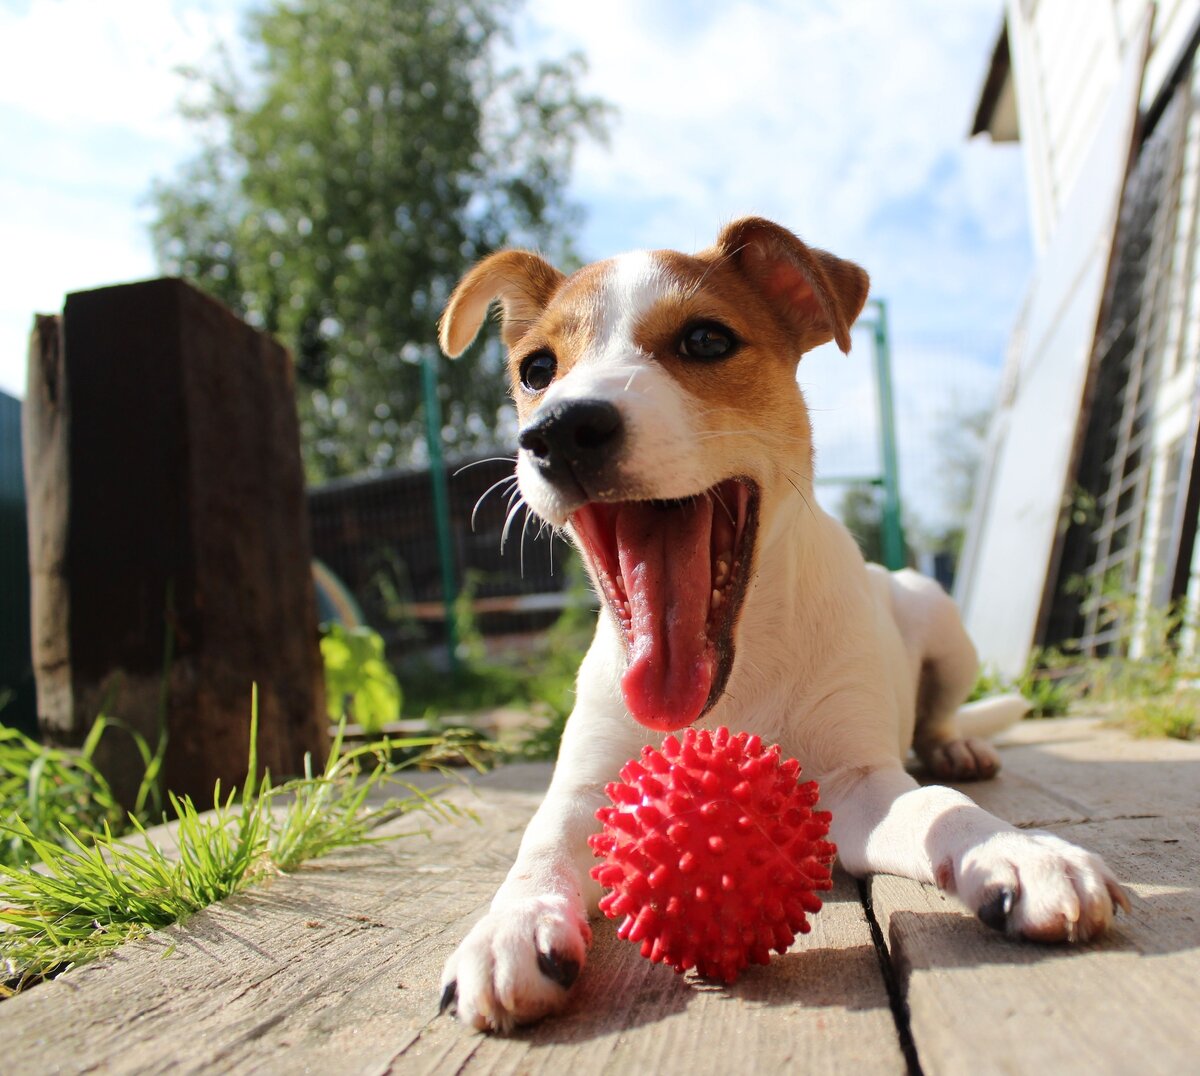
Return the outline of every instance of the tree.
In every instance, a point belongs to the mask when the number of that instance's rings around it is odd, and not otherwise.
[[[852,485],[845,490],[838,508],[838,516],[857,541],[865,559],[870,562],[883,563],[883,537],[882,532],[883,510],[881,491],[878,486]]]
[[[204,135],[203,149],[173,181],[155,184],[153,238],[161,268],[197,282],[252,322],[280,336],[294,351],[307,470],[313,480],[420,456],[422,420],[420,365],[434,349],[436,315],[464,266],[503,244],[535,246],[569,259],[569,234],[578,214],[565,195],[575,149],[581,137],[603,137],[608,107],[577,90],[583,60],[575,55],[528,70],[502,68],[498,57],[518,0],[275,0],[247,20],[256,65],[247,80],[228,61],[209,74],[192,73],[202,97],[184,111]],[[441,370],[445,435],[463,449],[493,443],[504,400],[501,353],[494,343]]]
[[[992,411],[986,406],[963,411],[957,407],[944,412],[940,417],[937,441],[940,473],[943,485],[943,501],[949,513],[949,520],[935,533],[927,536],[927,544],[933,552],[949,553],[956,561],[961,554],[966,532],[978,486],[978,478],[983,458]]]

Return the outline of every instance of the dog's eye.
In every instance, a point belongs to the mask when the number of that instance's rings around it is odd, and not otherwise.
[[[540,392],[547,388],[553,381],[557,368],[557,362],[555,357],[549,350],[536,351],[525,357],[521,364],[519,377],[522,385],[531,392]]]
[[[685,328],[680,338],[678,348],[679,354],[685,357],[700,360],[714,360],[727,357],[735,350],[737,342],[732,332],[719,323],[707,321],[692,324]]]

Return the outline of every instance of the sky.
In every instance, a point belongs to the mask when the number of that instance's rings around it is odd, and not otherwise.
[[[1033,261],[1020,149],[966,137],[1002,13],[1002,0],[736,0],[730,2],[607,0],[604,5],[528,0],[516,23],[516,59],[581,50],[589,65],[584,87],[617,106],[609,144],[581,150],[572,192],[586,212],[579,250],[590,259],[638,248],[698,249],[710,243],[723,223],[748,212],[772,217],[814,244],[864,264],[888,307],[904,495],[916,514],[933,526],[947,517],[938,489],[939,443],[950,416],[988,406]],[[58,311],[70,291],[156,275],[148,234],[148,190],[195,150],[195,138],[176,110],[185,86],[179,67],[205,64],[219,43],[236,45],[242,15],[254,0],[0,0],[0,390],[23,395],[27,339],[33,313]],[[803,359],[799,377],[813,411],[820,467],[826,475],[871,473],[879,466],[869,340],[861,333],[849,359],[823,350]]]

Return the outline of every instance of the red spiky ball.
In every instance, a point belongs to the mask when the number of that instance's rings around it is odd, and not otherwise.
[[[815,891],[830,889],[835,846],[826,841],[831,815],[813,808],[818,799],[817,782],[797,783],[800,767],[796,760],[781,761],[779,746],[764,747],[758,736],[733,735],[723,726],[713,732],[686,728],[681,741],[668,735],[660,751],[648,746],[621,770],[621,779],[605,788],[613,804],[596,811],[604,829],[589,840],[595,855],[604,859],[590,874],[608,889],[599,906],[610,919],[625,916],[617,935],[641,945],[641,955],[682,972],[694,967],[701,976],[732,983],[747,963],[767,964],[771,950],[785,952],[798,934],[811,929],[807,917],[823,906]]]

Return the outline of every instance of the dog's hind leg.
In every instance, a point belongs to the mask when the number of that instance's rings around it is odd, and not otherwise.
[[[963,706],[977,676],[978,658],[954,602],[936,582],[911,571],[901,571],[890,576],[894,614],[910,653],[917,656],[916,715],[912,747],[925,767],[940,780],[965,781],[992,778],[1000,768],[999,755],[974,727],[982,723],[972,720],[973,708]],[[1019,704],[1014,715],[1005,714],[999,728],[1020,718],[1027,708]]]

